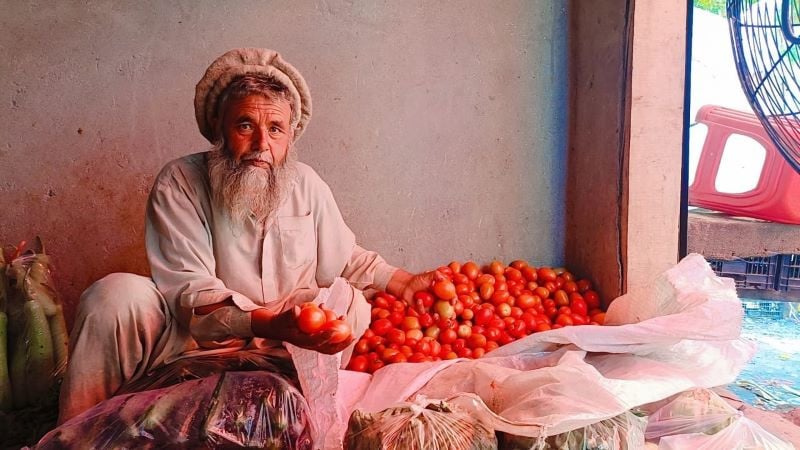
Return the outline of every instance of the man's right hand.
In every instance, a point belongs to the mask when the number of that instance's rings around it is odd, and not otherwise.
[[[297,317],[300,311],[299,305],[276,315],[270,313],[265,309],[253,310],[251,318],[251,326],[255,336],[283,341],[299,347],[327,354],[335,354],[340,352],[350,345],[355,338],[351,337],[345,341],[334,344],[330,342],[334,331],[322,331],[312,334],[306,334],[297,328]]]

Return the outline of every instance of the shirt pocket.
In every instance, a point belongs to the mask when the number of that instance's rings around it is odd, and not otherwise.
[[[310,263],[316,256],[316,239],[313,219],[310,213],[304,216],[290,216],[278,217],[278,225],[280,232],[281,248],[283,261],[289,268],[296,268]]]

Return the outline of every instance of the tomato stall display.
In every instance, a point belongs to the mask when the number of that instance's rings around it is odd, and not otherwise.
[[[482,268],[470,260],[464,264],[454,261],[437,269],[434,280],[428,289],[416,292],[410,305],[388,293],[380,291],[371,300],[371,325],[357,342],[347,368],[351,370],[371,373],[388,364],[403,362],[421,362],[460,358],[479,358],[492,350],[533,333],[570,326],[591,325],[603,325],[605,316],[600,298],[588,279],[576,279],[572,273],[563,268],[535,267],[522,260],[515,260],[507,266],[499,261],[494,261]]]

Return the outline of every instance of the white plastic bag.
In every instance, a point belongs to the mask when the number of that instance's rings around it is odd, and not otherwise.
[[[339,370],[350,357],[354,344],[339,354],[328,355],[286,344],[287,349],[292,357],[303,393],[312,412],[312,436],[316,449],[333,449],[342,447],[342,440],[347,427],[347,421],[356,401],[363,395],[370,378],[368,374]],[[344,315],[355,337],[360,337],[369,326],[370,308],[362,294],[348,285],[344,278],[336,278],[330,288],[321,288],[312,302],[335,312],[337,316]]]
[[[793,449],[792,445],[781,440],[765,430],[756,423],[744,416],[714,392],[706,389],[695,389],[681,393],[668,401],[650,414],[645,435],[649,441],[659,440],[659,450],[695,449],[700,450],[729,449],[734,450],[756,449],[761,450],[788,450]]]

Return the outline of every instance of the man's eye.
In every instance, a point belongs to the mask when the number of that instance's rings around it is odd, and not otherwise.
[[[251,131],[252,129],[252,125],[248,123],[241,123],[237,126],[240,131]]]
[[[271,126],[269,130],[270,133],[278,133],[282,132],[282,129],[276,126]]]

